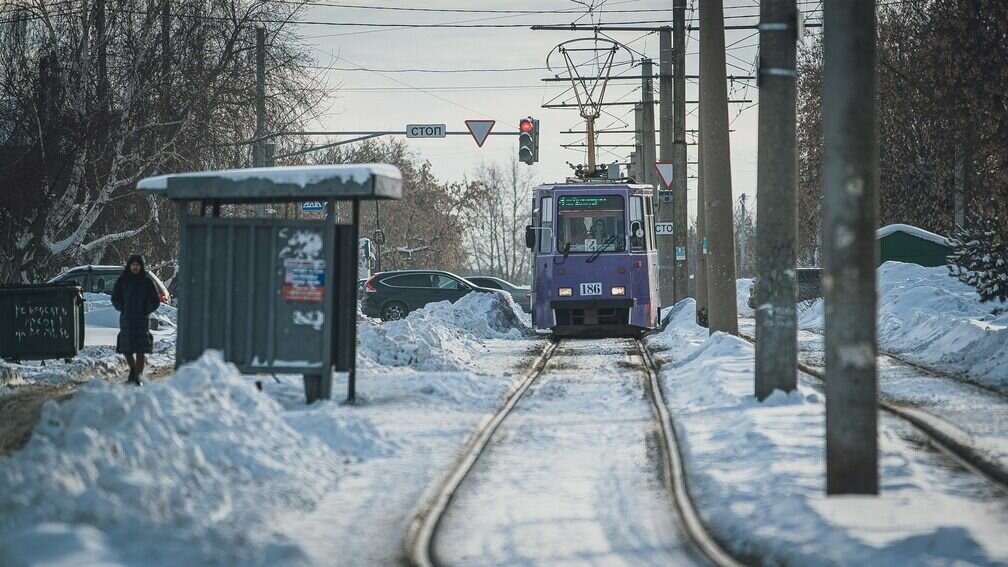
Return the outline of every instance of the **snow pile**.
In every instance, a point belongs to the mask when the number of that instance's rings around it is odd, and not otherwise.
[[[887,418],[880,423],[880,497],[825,497],[824,428],[825,408],[822,396],[805,383],[792,393],[776,392],[762,404],[753,397],[754,349],[747,341],[721,333],[711,334],[694,323],[695,303],[688,299],[677,306],[665,331],[646,340],[663,364],[660,378],[684,454],[689,488],[706,525],[740,557],[758,557],[763,564],[898,564],[1000,563],[1008,560],[1008,539],[1003,537],[1008,516],[983,482],[903,439],[914,434],[903,424]]]
[[[430,304],[409,314],[405,319],[375,325],[364,321],[359,330],[359,356],[372,363],[387,366],[408,366],[422,370],[461,370],[469,368],[483,349],[482,342],[491,339],[520,339],[527,333],[528,327],[518,306],[509,295],[495,293],[471,293],[454,303],[444,301]]]
[[[304,435],[286,421],[279,403],[260,393],[217,353],[210,350],[196,362],[184,366],[170,379],[135,389],[95,382],[86,385],[64,406],[48,401],[28,446],[0,462],[0,564],[18,564],[16,542],[25,537],[43,538],[47,532],[74,530],[74,525],[86,524],[102,532],[87,537],[89,547],[104,540],[126,562],[150,564],[195,564],[213,561],[230,564],[296,560],[300,552],[272,534],[270,511],[281,508],[309,509],[335,479],[341,458],[313,435]]]
[[[755,313],[754,309],[750,308],[748,303],[754,280],[753,278],[736,279],[736,293],[737,311],[739,317],[746,317],[750,318],[755,317]]]
[[[987,384],[1004,389],[1008,388],[1008,312],[1004,303],[981,303],[975,289],[950,276],[946,267],[924,267],[914,264],[887,261],[878,270],[878,339],[880,348],[916,362],[931,365],[944,370],[964,373]],[[800,327],[821,332],[824,326],[824,300],[818,301],[798,318]]]

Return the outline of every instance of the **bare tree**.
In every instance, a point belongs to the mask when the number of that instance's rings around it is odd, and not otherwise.
[[[476,183],[483,189],[480,200],[470,209],[471,225],[467,238],[468,247],[468,267],[479,274],[494,276],[517,283],[528,283],[531,277],[530,255],[524,241],[525,226],[531,223],[532,188],[534,184],[532,175],[515,161],[504,164],[480,164],[474,174]]]
[[[426,268],[462,272],[466,261],[466,236],[473,206],[482,200],[483,188],[474,182],[451,183],[439,181],[432,173],[430,163],[409,151],[403,140],[396,140],[380,143],[369,140],[363,143],[337,147],[312,155],[312,163],[355,163],[382,162],[397,166],[402,173],[403,195],[402,200],[370,203],[361,207],[361,237],[371,236],[380,225],[386,236],[386,244],[380,249],[382,269]],[[399,250],[416,250],[403,253]]]
[[[247,146],[234,143],[251,137],[253,130],[253,66],[249,64],[257,24],[267,27],[270,40],[270,115],[275,127],[295,125],[310,118],[325,94],[316,70],[309,70],[307,50],[288,29],[303,7],[278,0],[85,0],[53,3],[42,0],[14,0],[0,26],[0,123],[6,126],[0,150],[0,184],[11,189],[0,194],[0,280],[30,281],[49,276],[61,267],[81,262],[119,261],[127,252],[139,250],[161,261],[174,255],[173,216],[160,210],[156,198],[142,198],[132,189],[139,178],[159,172],[240,166],[247,162]]]

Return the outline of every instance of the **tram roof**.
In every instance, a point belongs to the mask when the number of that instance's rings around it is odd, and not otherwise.
[[[632,192],[648,192],[653,193],[654,189],[651,185],[632,183],[551,183],[549,184],[542,184],[536,187],[536,191],[559,190],[570,190],[579,191],[587,193],[603,192],[615,190],[628,190]]]

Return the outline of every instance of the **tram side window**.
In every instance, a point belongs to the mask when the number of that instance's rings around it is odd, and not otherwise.
[[[643,210],[643,199],[639,196],[632,196],[630,200],[630,218],[631,228],[630,241],[631,251],[645,251],[645,241],[646,227]]]
[[[654,216],[653,201],[651,197],[645,197],[645,210],[646,224],[645,229],[646,237],[650,242],[650,249],[654,249],[657,247],[657,243],[655,229],[655,221]]]
[[[539,231],[539,253],[547,253],[551,252],[551,245],[553,238],[552,226],[553,226],[553,197],[543,197],[541,203],[540,211],[541,215],[541,224],[542,230]]]

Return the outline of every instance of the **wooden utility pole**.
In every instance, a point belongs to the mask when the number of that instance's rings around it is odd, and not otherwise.
[[[265,167],[265,144],[263,140],[265,132],[265,27],[256,27],[256,83],[255,96],[256,110],[255,141],[253,147],[253,167]],[[265,216],[265,204],[257,204],[255,208],[257,217]]]
[[[652,65],[652,59],[645,58],[641,60],[642,70],[642,139],[643,152],[641,156],[642,160],[641,167],[643,182],[657,188],[658,183],[657,179],[658,175],[654,165],[656,158],[655,108]]]
[[[824,63],[823,94],[825,222],[824,227],[825,354],[826,440],[826,494],[878,494],[878,487],[876,295],[876,270],[878,251],[875,236],[877,214],[878,154],[876,106],[876,22],[874,1],[855,2],[826,2],[824,9]]]
[[[760,90],[757,198],[757,230],[756,255],[757,273],[755,293],[756,305],[755,392],[757,399],[763,400],[776,389],[788,392],[796,388],[797,374],[796,255],[797,215],[796,182],[796,70],[797,8],[795,0],[761,0],[759,86]]]
[[[702,124],[702,118],[700,118],[698,126],[698,153],[697,208],[697,235],[696,239],[697,253],[697,270],[695,276],[696,317],[698,325],[708,327],[708,296],[707,241],[705,184],[704,165],[704,136]],[[704,79],[700,78],[702,90]]]
[[[686,40],[685,21],[686,0],[674,0],[673,5],[673,96],[674,100],[673,115],[673,150],[672,154],[673,168],[672,200],[673,218],[673,243],[676,255],[674,267],[674,300],[678,302],[688,296],[689,265],[688,260],[688,206],[687,171],[686,116],[686,105],[685,44]]]
[[[672,48],[672,30],[664,27],[660,32],[660,62],[659,69],[660,111],[659,130],[661,134],[660,153],[660,161],[672,163],[678,131],[674,129],[673,106],[679,103],[679,95],[673,96],[673,66],[674,54]],[[675,259],[675,234],[658,236],[657,247],[659,262],[659,280],[660,300],[662,306],[671,306],[680,299],[675,292],[675,287],[679,282]],[[668,191],[659,177],[656,188],[657,222],[675,222],[673,199],[674,189]],[[674,224],[674,231],[680,228]]]
[[[737,335],[737,314],[733,226],[730,145],[728,127],[727,89],[724,30],[723,0],[702,0],[699,7],[700,29],[700,73],[703,78],[701,86],[700,113],[704,139],[703,146],[704,190],[705,190],[708,260],[709,325],[711,332],[721,331]]]

